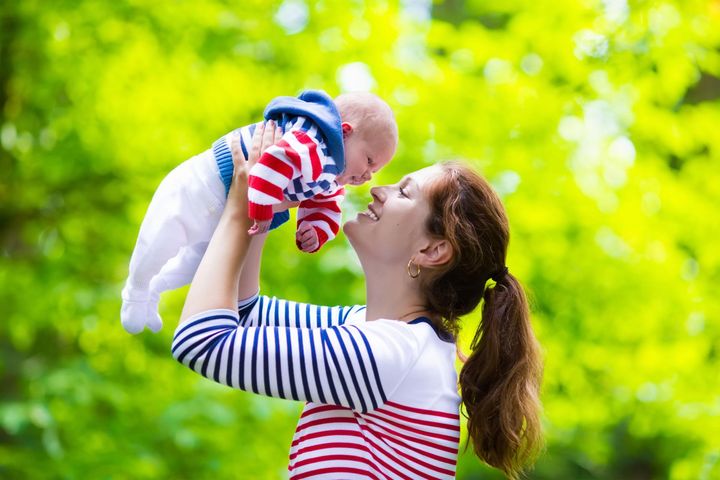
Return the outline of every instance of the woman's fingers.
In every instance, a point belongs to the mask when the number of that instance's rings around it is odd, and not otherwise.
[[[247,170],[248,170],[244,155],[242,152],[240,134],[236,132],[231,135],[230,145],[234,169],[233,174],[233,183],[240,181],[245,181],[247,178]]]
[[[235,169],[236,169],[243,164],[240,162],[245,162],[246,160],[242,151],[241,144],[241,138],[239,133],[236,132],[231,135],[231,151],[233,163]]]
[[[272,119],[257,126],[253,135],[252,146],[250,156],[248,160],[249,167],[252,168],[266,149],[273,145],[282,138],[282,130]]]
[[[252,168],[259,158],[263,150],[263,139],[266,128],[264,123],[262,123],[257,125],[252,138],[252,144],[248,160],[248,167]]]
[[[230,144],[234,170],[225,210],[229,216],[231,212],[235,212],[239,214],[241,218],[247,218],[247,196],[248,174],[248,166],[242,151],[240,134],[235,133],[231,135]]]
[[[273,120],[269,120],[266,124],[263,133],[262,140],[262,144],[261,151],[263,151],[275,143],[275,134],[277,129],[276,124]]]

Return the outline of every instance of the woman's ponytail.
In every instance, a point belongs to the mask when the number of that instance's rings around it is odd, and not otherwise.
[[[527,299],[520,283],[507,270],[505,263],[509,237],[509,226],[502,202],[487,181],[465,166],[454,161],[441,164],[444,175],[439,176],[428,189],[430,212],[426,228],[430,235],[448,240],[453,250],[453,259],[423,279],[422,288],[428,310],[437,314],[443,329],[452,334],[458,334],[460,318],[473,312],[482,301],[482,318],[471,345],[472,350],[460,373],[459,381],[464,412],[468,419],[469,436],[476,454],[488,464],[501,470],[511,479],[517,479],[524,468],[534,459],[542,444],[539,395],[542,372],[540,349],[531,326]],[[489,276],[495,281],[494,285],[486,286]]]
[[[488,464],[502,470],[509,479],[518,479],[523,467],[535,458],[542,442],[539,393],[542,374],[542,364],[539,346],[530,324],[528,303],[521,285],[511,274],[507,273],[500,277],[494,287],[486,287],[483,299],[482,318],[471,345],[472,351],[462,369],[459,378],[463,408],[468,419],[467,426],[475,453]]]

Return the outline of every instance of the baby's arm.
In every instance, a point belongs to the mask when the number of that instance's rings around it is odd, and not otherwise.
[[[258,224],[266,222],[265,232],[273,216],[272,206],[285,200],[283,191],[292,180],[301,177],[309,177],[310,182],[316,180],[322,171],[321,155],[318,142],[301,129],[287,131],[278,142],[263,152],[256,165],[252,167],[249,173],[249,189],[248,193],[249,207],[249,216]],[[258,227],[254,233],[264,233]]]
[[[344,188],[340,187],[334,191],[321,193],[300,203],[297,216],[297,224],[296,243],[299,249],[308,253],[316,252],[328,241],[333,239],[338,233],[341,220],[341,213],[340,204],[344,198]]]

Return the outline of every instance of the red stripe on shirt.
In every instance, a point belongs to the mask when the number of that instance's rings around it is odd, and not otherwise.
[[[407,425],[404,425],[394,421],[382,418],[378,419],[378,420],[386,423],[400,429],[417,434],[431,437],[452,442],[459,442],[459,437],[445,435],[415,428]],[[369,418],[366,419],[371,423],[376,423]]]
[[[315,181],[322,172],[322,167],[320,159],[317,152],[317,145],[303,130],[296,130],[292,132],[300,143],[304,145],[308,149],[308,153],[312,170],[312,180]]]
[[[296,433],[307,428],[314,426],[326,424],[331,423],[349,423],[354,424],[357,422],[352,418],[339,418],[331,417],[329,418],[324,418],[310,421],[302,425],[298,425],[297,430],[296,428]]]
[[[281,201],[284,199],[283,190],[278,186],[259,176],[251,175],[249,177],[248,184],[250,188],[257,190],[270,196],[279,201]]]
[[[425,468],[429,469],[442,474],[452,476],[455,472],[423,461],[418,457],[414,457],[400,449],[389,447],[392,448],[393,453],[399,455],[407,460]],[[395,460],[399,463],[415,473],[415,474],[425,476],[425,478],[432,478],[427,474],[417,470],[409,465]],[[384,451],[372,442],[372,440],[368,439],[369,443],[379,450]]]
[[[377,456],[374,451],[370,449],[365,445],[360,445],[352,444],[354,448],[369,453],[378,464],[384,467],[398,476],[410,480],[413,478],[409,477],[398,470]],[[354,436],[362,437],[366,442],[370,443],[368,438],[358,432],[354,432]],[[328,448],[333,448],[336,443],[330,442],[326,444]],[[391,458],[394,457],[381,449],[377,449],[383,452],[387,456]],[[401,463],[401,467],[411,470],[413,469],[410,468]],[[290,467],[293,468],[299,466],[297,462]],[[307,447],[300,447],[299,452]],[[324,457],[314,457],[317,458],[326,458]]]
[[[316,476],[338,473],[350,473],[358,475],[366,475],[370,478],[375,479],[380,478],[375,475],[371,475],[367,471],[356,468],[348,467],[329,467],[327,468],[323,468],[299,474],[295,474],[290,477],[292,479],[299,480]]]
[[[262,164],[289,179],[293,178],[294,174],[294,171],[292,166],[282,159],[277,157],[271,153],[272,150],[264,152],[258,161],[258,163]]]
[[[284,140],[280,140],[276,145],[281,148],[283,153],[296,169],[300,172],[302,172],[302,162],[300,154],[288,143]]]
[[[326,436],[350,436],[363,438],[363,435],[359,431],[353,430],[330,430],[326,431],[322,431],[310,433],[305,435],[301,437],[296,438],[291,444],[291,448],[298,445],[304,441],[309,440],[320,438]]]
[[[339,202],[334,199],[330,198],[324,201],[319,201],[315,199],[315,197],[302,201],[299,206],[303,208],[307,208],[310,209],[315,208],[329,210],[337,213],[341,213]]]
[[[392,447],[387,446],[393,450],[390,454],[382,447],[377,444],[368,436],[365,436],[367,442],[375,449],[391,459],[400,467],[410,471],[418,477],[407,477],[407,475],[398,472],[394,469],[392,469],[395,473],[406,478],[433,478],[397,458],[395,454],[399,454],[401,452],[397,452]],[[373,456],[378,462],[382,462],[374,453]],[[367,429],[365,425],[360,425],[363,430]],[[383,461],[382,465],[388,467]]]
[[[458,447],[450,447],[427,440],[401,433],[396,430],[392,430],[389,435],[399,437],[410,442],[414,442],[425,446],[456,455],[458,450]],[[389,431],[387,427],[373,422],[368,422],[368,427],[372,427],[380,429],[383,431]]]
[[[460,425],[451,425],[443,423],[417,419],[418,418],[411,418],[391,411],[387,409],[379,409],[369,414],[377,418],[382,418],[377,415],[380,414],[387,415],[400,420],[407,422],[411,424],[421,425],[433,427],[447,429],[456,432],[460,431]]]
[[[346,454],[328,454],[330,455],[319,456],[297,461],[291,468],[295,469],[298,468],[316,463],[336,461],[354,461],[359,463],[363,463],[371,467],[374,467],[370,459],[363,456],[359,456]]]
[[[379,432],[372,432],[395,449],[406,448],[423,456],[428,457],[440,462],[446,463],[454,467],[456,463],[455,459],[451,459],[437,454],[431,453],[425,449],[421,449],[413,446],[407,442],[402,442],[392,436]],[[396,444],[398,446],[392,446]],[[393,445],[390,444],[391,441]]]
[[[351,410],[347,408],[333,405],[320,405],[320,406],[309,409],[302,412],[300,418],[304,418],[312,414],[324,412],[334,410],[336,411],[351,412]]]
[[[301,222],[311,222],[315,221],[325,223],[329,226],[333,234],[337,234],[339,230],[339,224],[328,216],[320,212],[314,212],[305,216],[300,219]]]
[[[249,201],[248,204],[248,215],[250,219],[262,221],[272,219],[273,215],[272,206],[259,204]]]
[[[340,448],[355,449],[366,451],[368,450],[366,445],[346,442],[333,442],[331,443],[325,443],[316,445],[304,446],[300,448],[295,452],[290,455],[289,459],[292,460],[301,454],[326,449]]]
[[[391,401],[387,401],[385,405],[399,409],[422,414],[426,415],[435,416],[452,419],[459,420],[459,414],[455,414],[444,412],[424,409],[418,408],[396,403]]]

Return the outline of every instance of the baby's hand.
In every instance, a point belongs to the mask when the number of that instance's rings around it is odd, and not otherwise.
[[[267,233],[271,224],[272,220],[265,220],[263,221],[255,220],[253,226],[248,230],[248,234],[251,236]]]
[[[309,224],[302,222],[296,232],[296,243],[301,250],[307,253],[317,250],[319,246],[319,240],[316,230]]]

